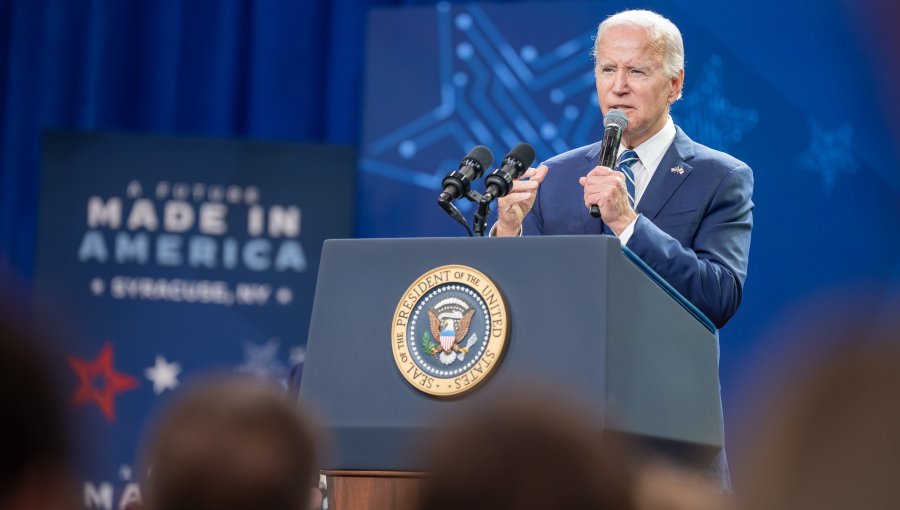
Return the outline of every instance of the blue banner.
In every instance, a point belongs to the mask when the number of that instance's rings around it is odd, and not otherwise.
[[[352,179],[355,155],[351,149],[318,145],[55,132],[44,136],[35,293],[42,313],[58,321],[69,340],[60,353],[68,370],[70,401],[81,433],[87,440],[80,452],[85,506],[110,510],[139,497],[134,461],[138,438],[152,408],[195,374],[219,368],[273,378],[286,384],[292,369],[301,369],[322,242],[327,238],[350,237],[352,226]]]

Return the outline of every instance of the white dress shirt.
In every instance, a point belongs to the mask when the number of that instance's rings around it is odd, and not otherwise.
[[[635,185],[635,208],[636,208],[665,153],[673,142],[676,132],[672,118],[669,116],[663,128],[649,139],[633,149],[637,154],[639,161],[632,164],[631,169],[634,175]],[[625,246],[633,233],[636,220],[635,218],[619,236],[622,245]],[[622,144],[619,149],[619,154],[628,149]]]

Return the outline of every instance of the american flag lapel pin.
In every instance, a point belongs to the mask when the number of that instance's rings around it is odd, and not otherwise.
[[[673,174],[679,175],[682,175],[684,172],[684,170],[682,166],[677,166],[670,169]]]

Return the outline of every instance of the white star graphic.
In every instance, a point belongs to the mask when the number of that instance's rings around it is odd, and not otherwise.
[[[152,382],[154,393],[158,395],[167,390],[173,390],[179,385],[178,376],[181,371],[181,367],[179,363],[170,363],[162,356],[157,355],[155,359],[155,366],[144,369],[146,378]]]

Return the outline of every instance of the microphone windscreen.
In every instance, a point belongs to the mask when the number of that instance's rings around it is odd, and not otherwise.
[[[489,168],[493,161],[493,154],[488,148],[482,145],[479,145],[475,147],[467,154],[466,159],[473,159],[479,163],[483,169]]]
[[[505,158],[515,158],[523,164],[525,169],[531,166],[535,159],[536,155],[535,149],[530,145],[526,143],[520,143],[513,147]]]
[[[623,132],[627,127],[629,122],[627,116],[621,110],[617,109],[613,109],[608,112],[604,117],[603,123],[605,128],[606,128],[612,125],[618,126]]]

